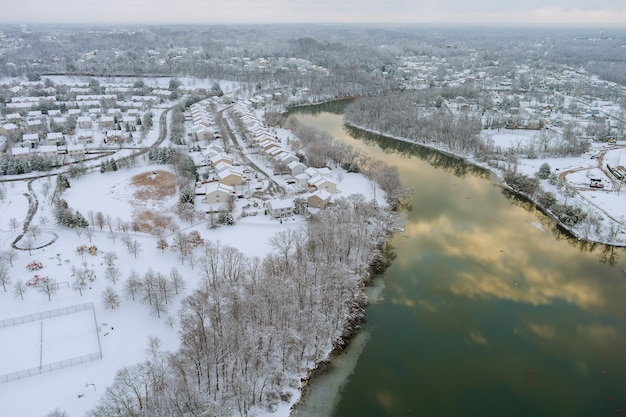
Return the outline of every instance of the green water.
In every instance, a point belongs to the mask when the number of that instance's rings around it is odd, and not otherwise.
[[[581,242],[557,230],[551,222],[527,203],[507,193],[489,180],[489,174],[449,157],[371,135],[361,135],[342,126],[341,106],[301,109],[294,114],[303,123],[330,133],[338,140],[350,143],[372,156],[398,166],[404,185],[413,188],[412,207],[404,233],[397,233],[391,240],[398,257],[384,275],[384,301],[369,306],[364,329],[370,336],[351,375],[342,388],[333,416],[605,416],[626,415],[626,262],[621,249]]]

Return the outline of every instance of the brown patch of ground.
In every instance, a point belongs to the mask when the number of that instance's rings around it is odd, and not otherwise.
[[[155,171],[151,171],[139,174],[132,177],[131,182],[135,189],[134,195],[136,199],[143,201],[152,200],[161,200],[175,195],[177,186],[177,179],[176,175],[170,172],[159,170]]]
[[[145,203],[138,203],[139,201],[144,202],[157,202],[175,196],[177,191],[177,176],[171,172],[160,170],[143,172],[131,178],[131,183],[134,188],[134,195],[135,201],[133,205],[138,208],[133,217],[134,223],[134,227],[141,232],[150,233],[156,228],[166,229],[167,230],[172,220],[170,216],[162,215],[148,208],[140,209],[138,207],[145,207]]]
[[[151,233],[155,228],[159,228],[164,230],[168,229],[171,222],[171,217],[156,213],[150,210],[144,210],[134,215],[134,225],[137,229],[139,231],[147,233]]]

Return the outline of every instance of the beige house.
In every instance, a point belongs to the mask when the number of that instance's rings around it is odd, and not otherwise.
[[[217,182],[210,182],[205,185],[206,198],[207,204],[215,204],[228,203],[229,199],[233,197],[235,191],[233,187]]]
[[[219,183],[227,185],[233,187],[241,185],[243,182],[243,175],[233,169],[227,169],[217,173],[216,175]]]
[[[326,208],[332,196],[328,191],[323,189],[311,194],[307,197],[307,204],[309,207],[322,208]]]
[[[331,179],[321,176],[312,177],[308,182],[309,187],[312,187],[319,191],[320,190],[325,190],[334,195],[337,191],[337,186],[335,182]]]
[[[209,163],[214,167],[223,162],[231,165],[234,163],[233,162],[232,158],[227,155],[223,154],[219,154],[209,158]]]

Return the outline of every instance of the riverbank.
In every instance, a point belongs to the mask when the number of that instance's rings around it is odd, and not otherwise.
[[[471,156],[456,153],[432,143],[421,143],[405,138],[388,135],[383,132],[371,130],[352,123],[344,119],[345,125],[368,134],[372,134],[439,152],[446,155],[490,172],[492,177],[492,181],[508,191],[530,202],[539,210],[554,221],[557,227],[579,240],[610,245],[617,247],[626,247],[626,237],[623,230],[626,226],[623,222],[615,219],[619,219],[626,215],[623,204],[613,201],[609,201],[603,205],[590,203],[588,199],[596,199],[600,193],[615,192],[619,195],[619,188],[613,187],[600,190],[595,190],[583,185],[584,190],[595,193],[587,199],[578,190],[580,184],[572,185],[566,183],[562,190],[570,190],[576,192],[578,199],[571,195],[566,195],[567,191],[562,192],[557,185],[549,184],[547,180],[541,181],[542,185],[555,195],[557,202],[567,203],[575,200],[577,204],[584,203],[587,214],[592,214],[594,224],[584,224],[572,226],[565,224],[549,209],[543,205],[535,198],[510,186],[505,180],[506,169],[511,169],[510,164],[502,161],[494,161],[482,162]],[[591,156],[607,150],[601,148],[607,145],[595,145],[591,150],[577,158],[552,158],[528,160],[519,159],[520,163],[514,167],[522,173],[530,177],[535,176],[540,166],[545,163],[551,165],[556,172],[567,170],[571,172],[585,169],[590,170],[595,167],[587,161],[599,161]],[[611,147],[611,151],[618,152],[622,148],[616,147]],[[605,216],[597,215],[599,209]],[[600,165],[607,158],[600,158]],[[597,227],[599,221],[602,227]],[[562,179],[567,179],[562,175]]]

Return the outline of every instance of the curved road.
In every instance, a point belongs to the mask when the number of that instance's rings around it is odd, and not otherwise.
[[[28,230],[29,226],[37,211],[38,207],[38,200],[32,186],[32,182],[37,179],[58,175],[58,172],[37,175],[29,177],[28,186],[29,193],[24,193],[24,196],[28,199],[29,207],[23,226],[22,234],[18,235],[11,245],[14,249],[21,250],[31,250],[43,248],[55,242],[58,236],[53,233],[53,239],[40,247],[26,249],[16,246],[18,242],[23,239]],[[161,145],[167,136],[167,115],[176,105],[163,111],[159,120],[159,135],[156,141],[148,147],[143,148],[136,153],[131,155],[135,157],[140,156]],[[12,179],[0,179],[0,182],[23,181],[25,178],[14,178]],[[99,157],[90,159],[96,159],[101,157]]]
[[[565,186],[574,191],[578,189],[591,190],[598,190],[590,187],[579,187],[569,184],[566,180],[566,176],[572,173],[591,169],[588,167],[580,167],[567,170],[559,174],[559,179]],[[604,158],[607,150],[602,150],[596,159],[597,166],[610,180],[614,188],[617,188],[616,184],[620,182],[604,169]],[[616,218],[592,201],[579,194],[588,204],[593,206],[600,211],[607,217],[619,224],[622,225],[622,221]],[[611,150],[618,149],[616,148],[612,148]]]

